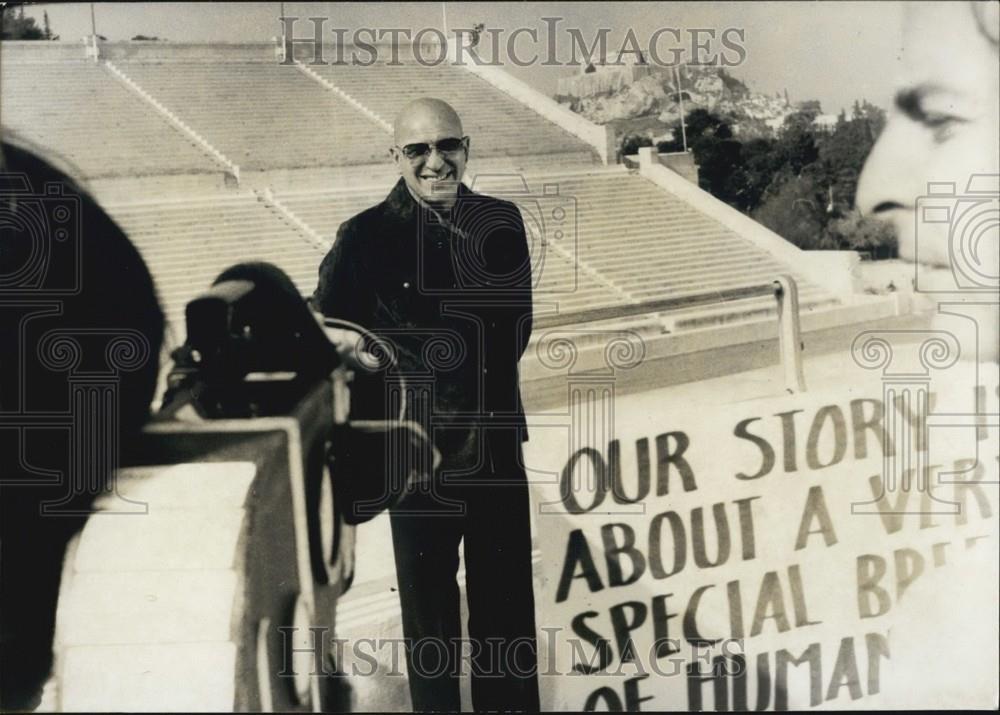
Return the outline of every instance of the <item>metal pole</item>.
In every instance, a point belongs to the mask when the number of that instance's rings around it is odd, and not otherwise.
[[[94,4],[92,1],[90,4],[90,12],[92,28],[92,36],[96,37],[97,33],[96,32],[96,26],[95,15]]]
[[[680,111],[680,121],[682,133],[682,142],[683,150],[686,154],[688,150],[687,146],[684,105],[681,91],[680,76],[679,68],[675,65],[673,68],[674,70],[677,95]]]
[[[800,393],[806,391],[802,354],[803,347],[799,314],[798,289],[795,281],[790,275],[780,275],[774,282],[775,295],[777,299],[777,307],[779,326],[779,346],[785,379],[786,390],[790,393]]]
[[[280,2],[280,12],[279,19],[281,26],[281,61],[285,62],[287,58],[287,49],[288,51],[284,19],[285,17],[284,2]]]

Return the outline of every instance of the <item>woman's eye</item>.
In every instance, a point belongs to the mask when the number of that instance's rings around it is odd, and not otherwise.
[[[953,135],[957,127],[967,120],[955,115],[936,113],[927,113],[923,120],[923,124],[933,132],[934,140],[939,143],[949,140]]]
[[[922,121],[925,125],[931,128],[938,128],[946,126],[958,121],[958,117],[952,115],[932,113],[924,114]]]
[[[960,114],[954,111],[956,107],[951,98],[934,95],[930,95],[924,91],[917,89],[897,94],[896,102],[898,109],[912,119],[933,132],[935,140],[939,142],[947,140],[952,134],[956,126],[968,120]]]

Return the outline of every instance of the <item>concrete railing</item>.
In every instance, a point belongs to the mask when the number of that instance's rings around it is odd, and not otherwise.
[[[851,286],[853,279],[849,274],[844,276],[846,265],[833,266],[826,252],[814,255],[797,247],[783,238],[661,164],[653,147],[641,147],[639,151],[639,165],[640,175],[666,190],[736,233],[752,241],[758,246],[784,262],[798,274],[840,298],[850,300],[853,294],[845,294],[845,286]]]
[[[459,48],[453,43],[449,45],[449,62],[453,65],[461,67],[485,80],[495,87],[580,139],[594,148],[604,164],[616,163],[615,133],[610,126],[598,125],[573,112],[541,92],[497,67],[477,65],[474,61],[461,57]]]
[[[698,184],[698,168],[694,161],[693,153],[689,152],[680,152],[658,153],[658,159],[660,164],[679,174],[689,181],[696,185]],[[640,164],[639,154],[621,155],[622,163],[630,169],[638,169]]]
[[[182,120],[172,111],[160,102],[109,60],[105,60],[104,65],[124,84],[163,115],[169,122],[186,135],[224,167],[234,178],[238,186],[240,179],[240,167],[212,145],[208,140]]]
[[[314,70],[297,59],[292,58],[294,65],[304,74],[320,84],[325,88],[331,91],[363,113],[387,132],[391,134],[393,130],[392,125],[385,119],[370,109],[355,98],[325,78],[320,75]]]

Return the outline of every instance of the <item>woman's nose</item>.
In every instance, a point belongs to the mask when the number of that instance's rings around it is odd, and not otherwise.
[[[914,183],[923,175],[917,163],[923,149],[919,145],[920,138],[907,125],[906,120],[898,117],[890,120],[865,162],[859,181],[854,204],[863,215],[877,215],[889,209],[910,205],[920,192],[914,188]]]

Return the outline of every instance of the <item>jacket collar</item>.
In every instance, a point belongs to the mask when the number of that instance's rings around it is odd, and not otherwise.
[[[428,205],[418,201],[412,194],[406,184],[404,179],[400,177],[386,198],[385,203],[390,215],[403,222],[409,221],[415,217],[419,209],[428,210],[435,210]],[[475,193],[460,182],[458,186],[458,200],[474,195]]]

